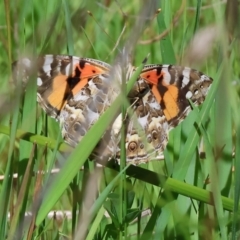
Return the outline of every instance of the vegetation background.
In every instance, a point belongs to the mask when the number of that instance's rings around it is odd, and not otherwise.
[[[0,84],[0,171],[0,239],[237,239],[239,235],[239,222],[240,162],[239,85],[240,81],[239,52],[239,0],[219,1],[199,0],[125,1],[69,1],[65,0],[37,1],[22,0],[16,1],[5,0],[0,2],[0,71],[1,77]],[[36,56],[46,54],[67,54],[98,59],[112,64],[126,43],[132,48],[130,55],[134,65],[138,66],[149,53],[148,63],[178,64],[198,69],[212,77],[214,82],[206,100],[202,107],[194,109],[187,119],[171,132],[167,148],[164,152],[164,161],[154,161],[138,166],[131,166],[126,169],[122,162],[119,170],[114,166],[102,167],[96,166],[95,162],[86,160],[101,136],[101,129],[106,129],[106,120],[115,109],[111,108],[86,136],[79,146],[74,150],[62,142],[58,124],[39,109],[36,103],[36,84],[31,82],[24,93],[21,89],[21,83],[12,81],[12,62],[24,56]],[[134,31],[136,25],[143,28],[141,35]]]

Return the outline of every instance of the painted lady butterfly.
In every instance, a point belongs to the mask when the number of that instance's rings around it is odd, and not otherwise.
[[[29,77],[37,65],[37,100],[46,113],[60,122],[62,129],[62,135],[65,141],[73,146],[77,145],[85,134],[117,97],[121,90],[121,69],[117,65],[113,68],[109,65],[103,62],[93,59],[70,56],[58,55],[47,55],[38,58],[36,64],[26,58],[19,61],[14,64],[15,71],[19,76],[19,71],[22,71],[24,77],[23,82],[27,82]],[[128,97],[131,107],[132,114],[128,114],[126,118],[127,127],[126,140],[126,144],[127,162],[138,164],[149,160],[157,156],[161,155],[168,141],[168,134],[171,129],[179,124],[187,115],[191,109],[189,103],[189,99],[196,105],[202,104],[213,80],[209,77],[198,71],[185,67],[170,65],[161,65],[155,64],[145,66]],[[106,133],[100,143],[93,152],[94,157],[99,159],[116,157],[115,158],[119,159],[120,151],[119,146],[120,138],[121,118],[117,117],[111,128]],[[136,68],[129,66],[126,78],[128,80]]]

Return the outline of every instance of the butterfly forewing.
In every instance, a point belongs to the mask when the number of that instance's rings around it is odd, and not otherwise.
[[[185,67],[170,65],[147,65],[142,72],[141,77],[150,84],[152,92],[160,106],[169,123],[173,127],[177,125],[185,118],[188,113],[190,109],[190,105],[189,100],[190,100],[197,105],[200,105],[204,100],[208,92],[210,86],[213,80],[209,77],[196,70]]]

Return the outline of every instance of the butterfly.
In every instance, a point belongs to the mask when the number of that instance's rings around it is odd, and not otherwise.
[[[27,83],[32,73],[36,70],[37,96],[37,101],[46,113],[60,122],[63,139],[72,146],[76,146],[81,140],[87,132],[99,118],[111,105],[116,98],[121,93],[122,74],[120,66],[111,66],[104,62],[94,59],[63,55],[47,55],[39,57],[35,61],[25,58],[18,61],[13,64],[15,76],[22,76],[23,83]],[[161,156],[167,144],[168,140],[169,131],[176,126],[187,116],[191,109],[189,99],[196,105],[202,104],[206,97],[213,80],[212,78],[196,70],[186,67],[171,65],[150,64],[144,66],[134,86],[128,96],[130,108],[126,117],[126,137],[125,141],[127,162],[135,164],[148,161],[152,158]],[[99,159],[120,158],[120,132],[122,119],[119,115],[108,129],[93,152],[94,158]],[[126,72],[126,79],[127,81],[136,70],[136,68],[130,65]]]

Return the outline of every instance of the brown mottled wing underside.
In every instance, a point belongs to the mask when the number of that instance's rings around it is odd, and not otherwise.
[[[23,82],[27,82],[30,75],[34,69],[38,69],[37,79],[38,91],[37,95],[39,104],[45,111],[49,115],[59,121],[62,128],[62,133],[64,140],[72,146],[76,146],[91,127],[114,101],[119,93],[121,88],[116,84],[115,77],[110,72],[118,71],[116,75],[121,76],[119,66],[113,69],[109,65],[98,60],[59,55],[46,55],[37,59],[37,61],[31,61],[28,59],[23,59],[15,64],[15,69],[22,71],[24,76]],[[168,135],[169,131],[183,120],[191,109],[189,104],[189,100],[198,105],[204,101],[212,81],[212,79],[198,71],[184,67],[169,65],[146,65],[143,70],[128,97],[131,106],[126,117],[127,132],[126,133],[126,144],[127,162],[135,164],[146,162],[155,157],[161,156],[168,141]],[[116,119],[112,126],[110,126],[96,148],[93,152],[93,156],[98,159],[120,158],[120,131],[122,123],[121,114]],[[133,67],[129,67],[128,73],[134,71]],[[121,82],[118,76],[118,82]]]

